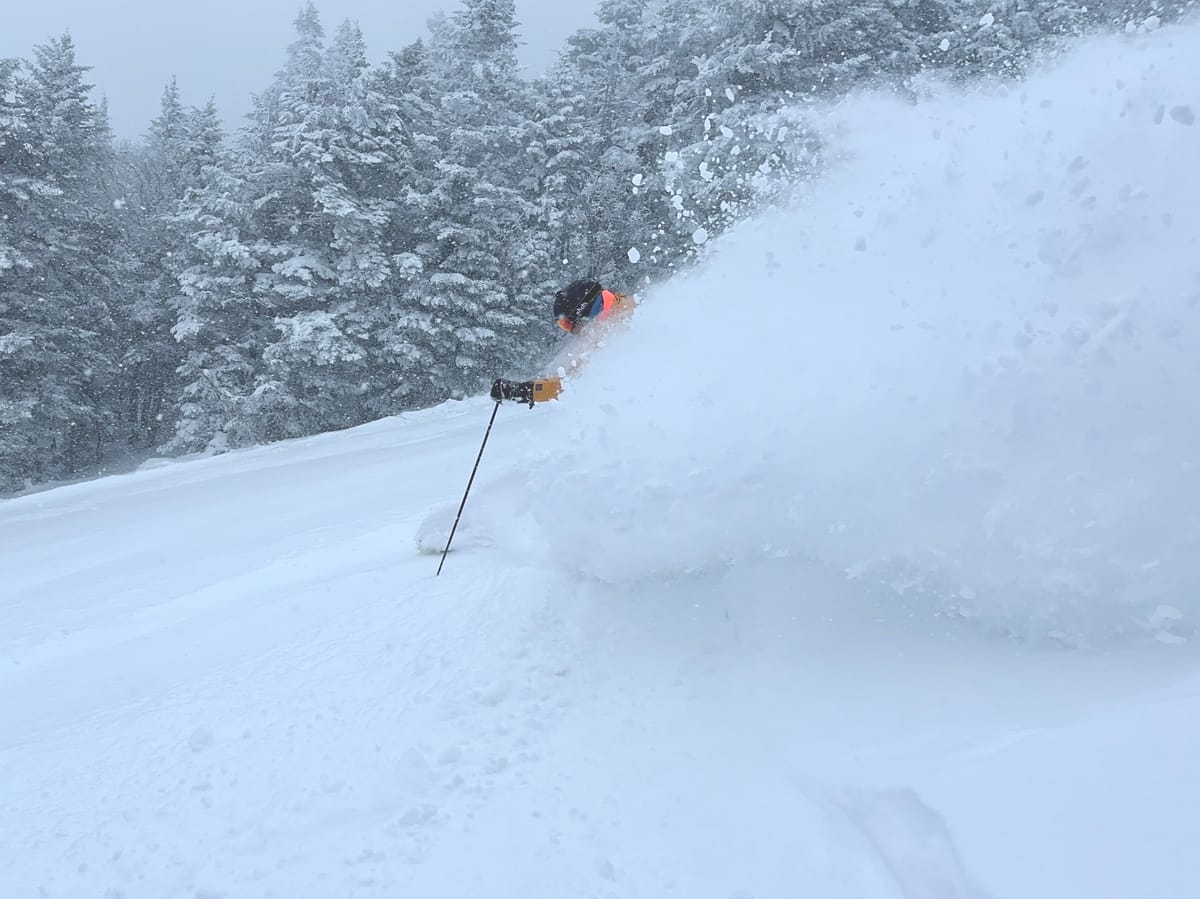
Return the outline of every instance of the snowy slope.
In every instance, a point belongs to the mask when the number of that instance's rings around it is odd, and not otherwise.
[[[1198,28],[1094,43],[1018,90],[932,96],[916,108],[869,96],[813,115],[844,155],[835,173],[788,210],[749,224],[716,247],[704,271],[655,293],[558,405],[501,408],[458,546],[440,579],[412,538],[458,502],[491,409],[485,400],[457,403],[338,434],[156,468],[0,502],[0,897],[569,897],[1017,899],[1199,895],[1200,658],[1190,640],[1200,608],[1195,446],[1200,235]]]

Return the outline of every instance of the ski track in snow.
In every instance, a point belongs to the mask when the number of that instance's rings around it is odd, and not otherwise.
[[[924,370],[874,333],[881,369],[860,378],[844,344],[804,364],[827,367],[825,381],[787,386],[825,415],[826,431],[772,403],[782,388],[764,384],[758,406],[726,383],[745,359],[735,352],[708,371],[709,343],[680,346],[673,376],[643,345],[650,325],[671,320],[673,290],[704,304],[694,279],[648,300],[627,340],[614,340],[562,402],[545,409],[502,408],[457,546],[439,579],[435,551],[455,511],[491,406],[483,400],[454,403],[342,433],[176,463],[0,502],[0,898],[188,899],[377,897],[823,899],[1166,899],[1199,893],[1200,660],[1187,637],[1189,601],[1181,592],[1167,645],[1119,639],[1087,653],[995,633],[1123,634],[1122,601],[1054,604],[1039,590],[1131,574],[1103,556],[1129,531],[1121,516],[1172,485],[1152,478],[1125,496],[1126,459],[1102,454],[1065,492],[1087,506],[1078,483],[1100,484],[1102,527],[1089,545],[1072,528],[1089,529],[1069,503],[1036,518],[1034,501],[1067,471],[1060,446],[974,419],[959,451],[996,426],[995,469],[934,468],[912,507],[887,490],[928,469],[928,433],[888,409],[900,390],[951,382],[939,356]],[[1172,93],[1180,55],[1200,43],[1195,26],[1128,44],[1102,43],[1032,90],[1060,91],[1099,60],[1130,58],[1138,91]],[[1160,475],[1180,460],[1169,438],[1189,434],[1186,414],[1164,424],[1172,387],[1136,408],[1153,434],[1136,456]],[[1188,584],[1191,519],[1183,517],[1154,596]],[[1019,136],[1045,122],[973,99],[961,103],[965,134],[984,113]],[[737,238],[713,241],[712,278],[721,290],[748,259]],[[950,575],[958,605],[913,600],[931,557]],[[1052,413],[1000,376],[973,398]],[[623,363],[673,399],[615,396]],[[850,130],[895,109],[869,98],[845,108]],[[1194,258],[1182,252],[1155,270],[1160,285],[1192,277]],[[930,553],[877,578],[875,565],[916,545]],[[896,190],[941,196],[922,168]],[[772,247],[806,243],[811,224],[790,224]],[[1160,347],[1168,375],[1191,371],[1169,341]],[[1182,506],[1168,503],[1146,530],[1165,534]],[[932,413],[954,412],[961,397],[933,389]],[[1115,353],[1115,370],[1134,382],[1146,369]],[[870,243],[888,259],[886,215]],[[965,521],[979,529],[936,556]],[[1119,322],[1085,340],[1126,339]],[[1173,160],[1180,132],[1156,132]],[[1109,254],[1128,247],[1116,232],[1105,232]],[[996,584],[1031,587],[1030,594],[995,594]],[[1033,375],[1050,379],[1064,371],[1031,363]],[[857,428],[880,412],[869,442]]]

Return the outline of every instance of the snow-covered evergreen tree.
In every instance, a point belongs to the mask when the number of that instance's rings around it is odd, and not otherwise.
[[[560,259],[565,280],[588,275],[630,291],[658,273],[655,267],[653,204],[648,201],[650,184],[642,150],[658,131],[645,120],[645,95],[638,77],[648,58],[643,35],[647,4],[644,0],[604,0],[598,11],[600,26],[579,31],[569,39],[569,45],[554,72],[539,85],[541,95],[540,148],[546,173],[542,194],[557,242],[555,261]]]
[[[693,56],[694,75],[679,79],[670,112],[673,145],[664,169],[681,239],[691,233],[699,243],[749,214],[760,203],[777,199],[780,190],[812,174],[818,162],[817,147],[796,109],[806,97],[833,92],[841,82],[836,75],[823,71],[811,45],[804,45],[799,36],[808,32],[809,5],[790,0],[755,0],[749,3],[716,2],[705,17],[692,14],[691,31],[712,35],[706,52]],[[816,29],[830,42],[840,30],[861,34],[844,4],[845,21]],[[885,77],[886,69],[879,66],[870,77]]]
[[[372,291],[387,282],[390,264],[382,241],[391,203],[376,190],[394,150],[379,98],[370,88],[363,40],[356,26],[344,24],[326,53],[315,9],[310,4],[297,21],[298,40],[289,48],[288,62],[278,79],[278,108],[267,158],[267,177],[257,187],[256,222],[260,230],[260,249],[270,261],[270,271],[260,274],[256,288],[274,311],[277,335],[264,350],[264,366],[247,408],[266,425],[266,439],[361,423],[363,398],[369,391],[366,342]]]
[[[47,168],[32,133],[31,113],[26,104],[26,97],[17,91],[20,60],[0,58],[0,277],[14,277],[18,270],[27,270],[33,267],[33,233],[24,224],[32,214],[32,204],[39,199],[57,194],[56,190],[44,177]]]
[[[115,429],[111,394],[114,373],[115,327],[111,307],[114,292],[111,141],[104,112],[89,99],[90,86],[83,80],[87,68],[77,63],[72,39],[66,35],[37,47],[26,78],[18,75],[11,64],[3,65],[3,138],[6,149],[0,183],[5,235],[0,242],[0,380],[5,386],[0,412],[0,487],[7,490],[31,482],[69,475],[100,461],[110,447]]]
[[[206,184],[190,192],[180,212],[188,232],[188,243],[179,250],[179,292],[173,304],[175,317],[172,333],[180,346],[182,361],[177,371],[179,388],[174,404],[174,434],[162,449],[170,453],[250,445],[259,435],[245,411],[246,398],[253,392],[271,320],[255,298],[254,284],[263,262],[243,236],[242,227],[249,219],[250,193],[245,170],[249,162],[235,150],[224,151]]]
[[[180,344],[172,337],[181,258],[188,232],[180,216],[181,204],[190,190],[200,187],[216,160],[223,136],[213,101],[199,109],[186,109],[174,78],[164,90],[159,114],[152,122],[144,145],[125,153],[127,191],[122,231],[132,265],[125,275],[122,309],[126,345],[120,363],[121,415],[129,446],[143,449],[157,446],[174,416],[170,404],[177,394],[175,375],[182,360]]]
[[[430,356],[436,361],[431,377],[445,396],[477,389],[495,374],[527,362],[536,345],[536,323],[547,321],[547,299],[528,290],[527,273],[541,265],[547,242],[538,234],[537,209],[523,188],[528,171],[524,151],[529,107],[516,60],[517,26],[513,0],[465,0],[431,45],[437,79],[435,125],[440,154],[432,190],[430,233],[436,244],[428,271],[428,295],[424,301],[432,316]]]
[[[46,214],[44,206],[59,191],[44,178],[46,167],[33,136],[26,96],[18,90],[18,60],[0,60],[0,381],[5,387],[0,393],[0,490],[8,491],[51,474],[38,457],[50,435],[38,427],[39,397],[36,385],[45,372],[36,343],[38,328],[29,311],[36,302],[36,264],[44,249],[36,228],[37,218]]]
[[[393,177],[408,153],[398,112],[368,69],[361,32],[349,22],[341,27],[327,50],[317,11],[310,3],[296,20],[297,36],[273,85],[257,98],[252,122],[226,163],[222,183],[195,195],[188,215],[198,228],[192,240],[198,254],[183,274],[185,299],[177,332],[189,344],[183,416],[174,446],[196,448],[211,443],[239,445],[358,424],[369,417],[372,400],[383,387],[375,382],[370,364],[381,299],[394,269],[389,230],[396,204]],[[204,338],[206,334],[241,334],[232,357],[229,344]],[[230,375],[214,385],[214,371]]]
[[[420,40],[390,55],[389,62],[374,74],[376,86],[395,116],[394,132],[400,151],[384,173],[383,193],[392,198],[395,207],[385,235],[391,263],[390,279],[373,310],[372,372],[377,389],[372,392],[371,405],[376,415],[434,403],[450,395],[437,360],[440,314],[429,289],[429,275],[439,257],[432,227],[439,147],[436,132],[438,82],[427,45]]]

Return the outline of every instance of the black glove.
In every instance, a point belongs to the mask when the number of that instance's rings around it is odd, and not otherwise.
[[[532,408],[534,404],[534,386],[532,381],[516,382],[503,379],[496,379],[491,386],[490,397],[495,401],[509,400],[526,403]]]

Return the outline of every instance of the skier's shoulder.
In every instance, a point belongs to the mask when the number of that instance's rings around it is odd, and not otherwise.
[[[638,305],[638,300],[635,295],[612,291],[613,297],[612,314],[617,315],[623,315],[633,310]]]

